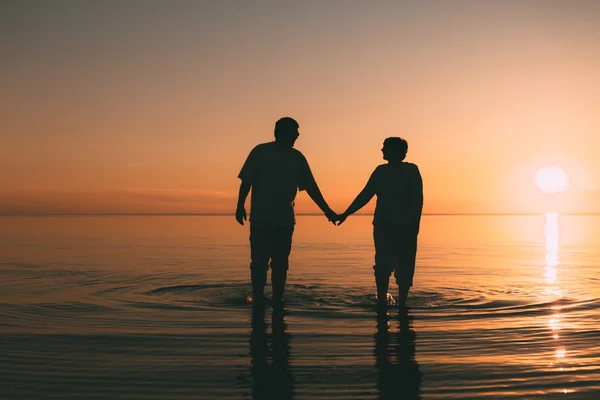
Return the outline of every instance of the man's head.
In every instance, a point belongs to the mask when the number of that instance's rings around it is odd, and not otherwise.
[[[388,161],[403,161],[405,158],[408,150],[408,146],[407,141],[399,137],[389,137],[384,140],[382,151],[383,153],[383,158]]]
[[[299,126],[296,120],[292,118],[288,117],[283,117],[276,122],[274,134],[276,143],[286,146],[293,147],[295,142],[299,135]]]

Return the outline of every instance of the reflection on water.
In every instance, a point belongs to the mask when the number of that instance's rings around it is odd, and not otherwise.
[[[274,309],[271,316],[271,334],[267,333],[268,325],[265,319],[265,311],[264,307],[257,306],[252,311],[250,342],[251,369],[252,385],[252,396],[253,400],[266,399],[279,399],[284,400],[293,398],[293,379],[289,364],[290,354],[290,335],[286,332],[285,311],[281,309]]]
[[[544,295],[549,295],[554,297],[551,301],[551,307],[552,313],[548,322],[554,342],[554,351],[552,360],[549,366],[555,366],[559,371],[563,371],[563,365],[567,351],[561,340],[560,331],[562,327],[561,321],[562,319],[561,311],[562,307],[560,301],[563,296],[563,292],[558,278],[559,254],[559,233],[558,214],[551,212],[545,214],[545,226],[544,228],[546,253],[545,258],[546,262],[544,276],[546,285],[544,291]],[[563,389],[563,393],[567,393],[572,392],[572,390]]]
[[[0,371],[4,384],[1,398],[12,399],[192,399],[293,399],[408,398],[469,400],[544,399],[590,400],[600,398],[600,319],[600,216],[547,215],[527,216],[425,216],[422,221],[415,287],[409,300],[414,321],[385,316],[375,317],[372,263],[372,217],[358,217],[337,228],[320,216],[299,216],[286,302],[290,314],[272,313],[270,306],[252,317],[245,299],[249,291],[247,226],[240,228],[232,217],[112,217],[0,218]]]
[[[392,333],[393,329],[389,316],[385,310],[379,310],[377,314],[377,329],[375,335],[374,353],[375,359],[375,366],[379,374],[377,385],[379,393],[379,399],[420,399],[420,388],[422,381],[422,376],[417,362],[415,358],[415,345],[416,335],[411,326],[412,318],[407,314],[400,313],[393,324],[397,325],[396,332]]]

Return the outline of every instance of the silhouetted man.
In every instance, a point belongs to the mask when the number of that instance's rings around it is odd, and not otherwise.
[[[251,323],[252,328],[250,336],[250,343],[252,390],[252,400],[288,400],[294,398],[294,379],[290,363],[291,359],[291,336],[287,331],[287,325],[283,308],[274,308],[271,317],[271,333],[267,333],[267,324],[264,317],[264,308],[258,307],[253,309]]]
[[[374,229],[375,261],[374,271],[376,283],[378,304],[384,305],[386,300],[390,275],[394,272],[399,291],[398,306],[404,308],[409,289],[413,284],[418,235],[423,204],[423,184],[419,169],[415,164],[404,162],[408,148],[407,140],[397,137],[386,138],[382,149],[383,157],[389,163],[380,165],[375,169],[366,185],[344,213],[339,216],[338,223],[343,223],[348,216],[358,211],[377,194],[377,202],[373,221]]]
[[[287,277],[288,260],[291,249],[295,221],[294,202],[298,190],[305,190],[332,223],[338,216],[329,208],[318,187],[306,159],[301,152],[292,147],[299,136],[299,125],[293,118],[285,117],[278,120],[275,125],[275,141],[257,145],[250,153],[238,176],[241,180],[236,215],[236,219],[242,226],[246,218],[245,201],[252,188],[250,220],[251,274],[253,302],[262,302],[264,298],[264,290],[268,270],[270,266],[274,302],[281,302]]]

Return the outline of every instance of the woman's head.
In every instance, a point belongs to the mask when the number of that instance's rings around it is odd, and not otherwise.
[[[388,161],[403,161],[405,158],[408,150],[408,146],[407,141],[399,137],[389,137],[384,140],[382,151],[384,159]]]

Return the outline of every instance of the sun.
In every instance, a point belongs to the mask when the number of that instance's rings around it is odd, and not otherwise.
[[[533,179],[536,187],[546,194],[554,194],[566,191],[570,185],[569,177],[565,170],[555,165],[548,165],[537,170]]]

